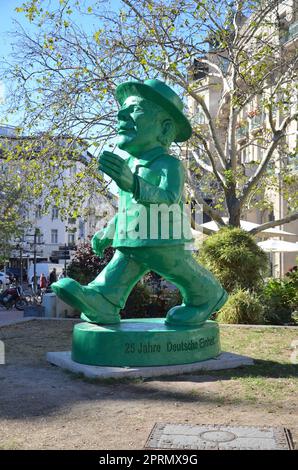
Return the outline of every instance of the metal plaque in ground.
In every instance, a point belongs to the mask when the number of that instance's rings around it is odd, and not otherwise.
[[[160,449],[223,450],[293,450],[293,444],[289,430],[283,428],[244,426],[204,425],[174,424],[167,424],[157,423],[153,428],[144,448]]]

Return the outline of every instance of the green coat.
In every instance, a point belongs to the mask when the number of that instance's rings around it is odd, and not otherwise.
[[[133,194],[119,189],[119,211],[111,222],[115,224],[115,232],[112,247],[137,247],[171,245],[180,245],[192,240],[189,218],[186,213],[183,204],[183,190],[185,178],[184,167],[180,160],[166,153],[162,147],[158,147],[137,158],[130,156],[126,160],[135,177],[135,186]]]

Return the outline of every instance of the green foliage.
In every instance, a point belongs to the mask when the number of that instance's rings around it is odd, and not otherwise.
[[[268,260],[266,255],[257,245],[254,239],[246,232],[239,228],[235,228],[227,227],[210,236],[204,241],[197,257],[198,261],[210,270],[218,279],[227,291],[231,292],[238,288],[253,290],[257,290],[262,282],[262,275],[267,268]]]
[[[138,282],[130,294],[127,300],[125,307],[120,314],[122,318],[140,318],[149,317],[148,306],[150,303],[151,294],[149,288],[144,284]]]
[[[163,288],[158,288],[156,284],[154,286],[146,284],[147,276],[144,277],[144,283],[140,281],[134,288],[127,300],[125,307],[121,312],[121,316],[124,318],[132,318],[136,317],[145,318],[164,317],[171,307],[181,304],[182,300],[181,295],[178,289],[170,290]],[[155,273],[149,273],[152,274],[155,276]]]
[[[291,323],[293,314],[295,310],[298,310],[298,277],[297,270],[283,280],[275,279],[269,279],[263,290],[263,298],[265,309],[265,322],[272,324],[278,324]]]
[[[158,273],[150,272],[145,275],[143,281],[148,285],[151,294],[150,298],[150,302],[147,307],[148,315],[150,317],[161,317],[165,316],[169,309],[174,306],[182,303],[182,297],[179,289],[173,287],[169,288],[164,282],[164,280]]]
[[[256,293],[251,292],[248,290],[241,289],[237,290],[229,296],[228,300],[222,309],[218,313],[216,318],[219,322],[223,323],[234,324],[262,324],[263,322],[264,308],[261,300]]]
[[[251,155],[257,144],[264,154],[274,144],[281,146],[283,132],[278,135],[268,127],[268,111],[272,109],[289,118],[295,106],[297,71],[293,64],[297,62],[297,49],[288,50],[281,61],[280,27],[273,28],[273,24],[279,25],[279,13],[270,2],[242,1],[240,7],[241,15],[233,2],[199,1],[190,0],[187,4],[183,1],[133,2],[122,2],[119,6],[96,0],[60,0],[52,3],[47,0],[20,0],[16,10],[21,16],[25,16],[36,27],[22,28],[14,33],[15,42],[13,56],[7,59],[2,78],[13,85],[5,104],[6,115],[9,120],[13,113],[24,115],[23,127],[34,131],[42,129],[49,135],[79,135],[92,147],[114,136],[116,110],[113,106],[115,85],[125,80],[163,77],[183,95],[192,93],[196,106],[202,108],[204,123],[197,123],[189,147],[203,149],[205,163],[222,170],[220,174],[204,171],[203,176],[195,174],[202,191],[212,195],[216,201],[215,210],[233,213],[241,197],[244,209],[269,205],[268,187],[282,182],[284,196],[290,203],[291,212],[297,207],[297,187],[294,170],[282,172],[278,180],[271,173],[274,152],[261,164],[261,159],[253,164],[252,172],[244,172],[242,167],[235,123],[235,114],[248,123],[246,113],[251,103],[258,102],[267,127],[262,126],[257,136],[248,132],[244,151]],[[192,81],[190,71],[194,58],[209,57],[219,68],[215,85],[213,67],[207,67],[205,79]],[[205,91],[209,85],[211,94],[215,92],[220,94],[218,114],[211,113],[211,126],[207,125],[210,117],[203,107]],[[45,158],[43,154],[38,170],[31,172],[52,181],[52,172],[44,172]],[[78,21],[86,15],[90,20],[89,25]],[[216,151],[205,152],[204,142]],[[227,114],[229,98],[234,112]],[[282,151],[275,147],[285,157],[289,152],[289,148]],[[239,17],[247,19],[239,29]],[[256,177],[247,185],[253,171]],[[218,162],[218,154],[224,161],[223,165]],[[68,189],[75,193],[77,184]],[[235,140],[238,145],[225,145]],[[202,168],[197,160],[196,166]],[[95,178],[96,171],[90,177]]]
[[[0,173],[0,261],[1,265],[9,259],[10,253],[13,247],[12,242],[14,238],[19,237],[21,238],[30,225],[27,215],[28,210],[33,201],[34,197],[31,190],[30,183],[28,185],[27,172],[23,173],[19,171],[19,164],[11,161],[11,153],[7,151],[6,140],[1,138],[0,143],[1,170]]]

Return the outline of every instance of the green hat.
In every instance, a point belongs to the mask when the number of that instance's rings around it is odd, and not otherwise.
[[[183,142],[189,139],[192,133],[192,129],[189,121],[183,113],[183,102],[173,90],[162,81],[155,79],[150,79],[143,82],[137,81],[131,81],[125,82],[119,85],[116,90],[116,97],[121,106],[127,97],[134,95],[143,97],[157,104],[167,111],[175,121],[176,129],[177,130],[176,135],[175,142]]]

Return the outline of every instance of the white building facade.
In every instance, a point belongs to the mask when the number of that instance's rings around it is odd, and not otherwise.
[[[20,262],[20,246],[22,246],[23,267],[27,268],[29,261],[33,261],[35,250],[37,262],[42,261],[61,264],[65,265],[72,257],[78,244],[90,240],[94,233],[104,227],[107,222],[113,217],[117,203],[117,198],[112,194],[106,192],[104,196],[99,192],[94,191],[82,204],[82,213],[75,218],[65,216],[65,212],[62,217],[59,208],[53,205],[48,208],[46,212],[44,210],[44,200],[40,199],[29,206],[26,211],[26,217],[31,227],[24,232],[23,240],[15,240],[16,249],[12,251],[12,257],[10,261],[10,266],[19,266]],[[70,168],[63,171],[61,180],[68,181],[68,184],[75,184],[75,175],[83,170],[83,163],[76,162]],[[0,137],[11,138],[15,136],[15,129],[11,126],[0,126]],[[92,158],[89,152],[85,151],[82,155],[83,158]]]

